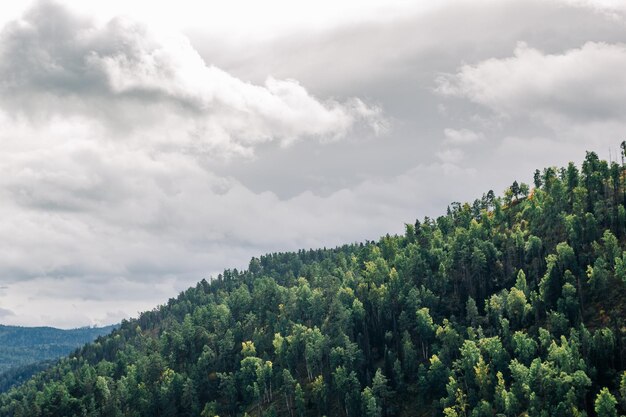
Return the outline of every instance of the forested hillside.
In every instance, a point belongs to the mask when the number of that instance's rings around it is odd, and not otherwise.
[[[615,416],[626,413],[626,171],[623,164],[601,161],[595,153],[588,153],[582,165],[536,171],[533,185],[513,183],[500,198],[490,191],[471,204],[452,204],[445,216],[409,223],[403,236],[384,236],[380,240],[327,249],[271,254],[250,260],[248,271],[227,270],[210,282],[204,280],[165,304],[132,320],[0,398],[0,416],[217,416],[414,416]]]
[[[37,372],[50,366],[52,360],[67,355],[74,350],[102,335],[110,333],[116,326],[111,326],[96,328],[87,327],[67,330],[45,327],[25,327],[0,325],[0,392],[4,391],[15,383],[20,382]]]

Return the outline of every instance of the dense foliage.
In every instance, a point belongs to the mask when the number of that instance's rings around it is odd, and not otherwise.
[[[50,360],[65,356],[76,349],[100,336],[110,333],[114,326],[95,328],[86,327],[66,330],[47,327],[25,327],[0,325],[0,392],[4,391],[11,386],[28,378],[35,373],[46,368],[51,364]]]
[[[623,164],[609,163],[588,152],[580,170],[574,164],[535,172],[533,187],[515,182],[500,198],[490,191],[472,204],[453,204],[444,216],[408,224],[404,236],[385,236],[378,241],[320,250],[270,254],[251,261],[247,271],[228,270],[210,282],[202,281],[162,306],[131,321],[0,398],[1,416],[211,416],[260,415],[273,416],[487,416],[615,416],[626,411],[626,171]]]

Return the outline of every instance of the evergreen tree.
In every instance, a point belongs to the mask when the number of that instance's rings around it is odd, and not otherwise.
[[[598,394],[595,400],[594,405],[594,409],[598,416],[599,417],[617,417],[617,413],[616,406],[617,402],[615,398],[609,391],[605,386]]]

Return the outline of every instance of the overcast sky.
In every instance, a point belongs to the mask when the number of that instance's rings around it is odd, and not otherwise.
[[[69,1],[2,2],[0,17],[0,323],[65,327],[111,324],[163,303],[184,289],[227,268],[245,268],[250,258],[269,252],[332,246],[402,232],[405,223],[442,213],[451,201],[471,201],[490,189],[499,194],[515,180],[530,183],[534,169],[582,161],[586,149],[614,158],[626,131],[626,8],[613,1],[440,1],[424,2],[379,0],[298,2],[283,0],[211,2]]]

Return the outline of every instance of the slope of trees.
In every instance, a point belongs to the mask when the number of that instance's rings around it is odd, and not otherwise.
[[[499,198],[491,191],[471,204],[453,204],[445,216],[409,223],[403,236],[383,236],[381,240],[329,249],[269,254],[252,260],[247,271],[227,270],[210,282],[204,280],[165,304],[132,320],[0,398],[0,416],[344,416],[438,416],[455,417],[510,416],[615,416],[626,413],[626,172],[623,165],[600,160],[595,153],[588,153],[580,169],[574,165],[535,172],[533,186],[515,183]]]

